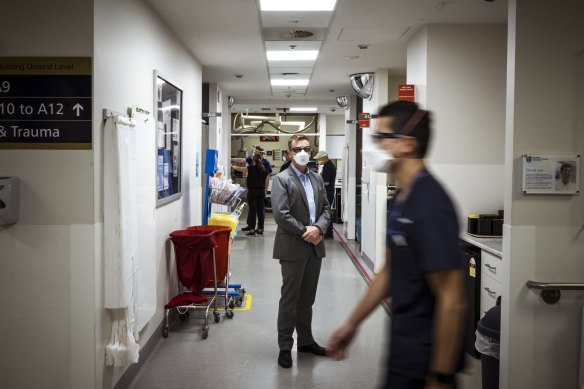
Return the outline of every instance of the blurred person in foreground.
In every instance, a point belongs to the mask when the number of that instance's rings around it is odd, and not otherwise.
[[[370,287],[345,322],[331,336],[328,346],[328,354],[336,360],[346,359],[349,347],[361,324],[386,297],[392,296],[392,311],[389,352],[385,382],[382,388],[401,389],[456,388],[455,375],[463,367],[464,355],[463,346],[466,306],[464,267],[459,250],[459,234],[458,219],[452,202],[442,187],[426,168],[424,161],[430,137],[429,112],[419,109],[416,103],[399,101],[381,108],[378,116],[377,131],[371,134],[375,142],[385,155],[386,167],[377,169],[392,173],[399,188],[389,206],[387,225],[387,248],[385,265],[375,277]]]

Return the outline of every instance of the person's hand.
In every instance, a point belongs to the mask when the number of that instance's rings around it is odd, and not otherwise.
[[[307,243],[316,244],[320,243],[321,237],[321,231],[318,227],[314,226],[306,226],[306,232],[302,235],[302,239],[304,239]]]
[[[331,336],[327,345],[327,354],[332,358],[337,361],[339,361],[347,358],[348,353],[348,349],[357,332],[357,327],[348,324],[344,324],[335,331]]]
[[[313,244],[316,245],[320,244],[324,239],[324,236],[321,234],[319,234],[318,238],[316,240]]]

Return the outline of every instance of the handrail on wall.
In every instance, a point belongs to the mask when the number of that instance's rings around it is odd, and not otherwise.
[[[555,304],[560,300],[561,296],[561,290],[584,290],[584,283],[554,283],[540,282],[528,280],[526,284],[528,288],[541,291],[540,295],[544,301],[549,304]]]

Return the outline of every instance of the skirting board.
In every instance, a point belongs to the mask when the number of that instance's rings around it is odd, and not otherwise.
[[[125,389],[129,387],[131,383],[137,375],[141,368],[152,352],[157,344],[162,339],[160,335],[162,333],[163,321],[162,321],[157,328],[153,334],[143,347],[140,350],[140,355],[138,363],[130,365],[112,389]]]

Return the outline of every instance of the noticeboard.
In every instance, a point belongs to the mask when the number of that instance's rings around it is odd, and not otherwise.
[[[156,165],[157,187],[157,207],[180,198],[182,190],[181,186],[182,168],[181,160],[182,156],[181,142],[182,138],[182,89],[159,72],[154,70],[154,101],[156,124],[156,138],[157,158]]]
[[[546,194],[567,195],[580,193],[580,155],[541,155],[527,154],[523,155],[522,178],[522,192],[525,194]]]
[[[45,57],[0,57],[0,149],[71,149],[75,150],[92,148],[92,63],[90,57],[61,57],[57,58]]]

